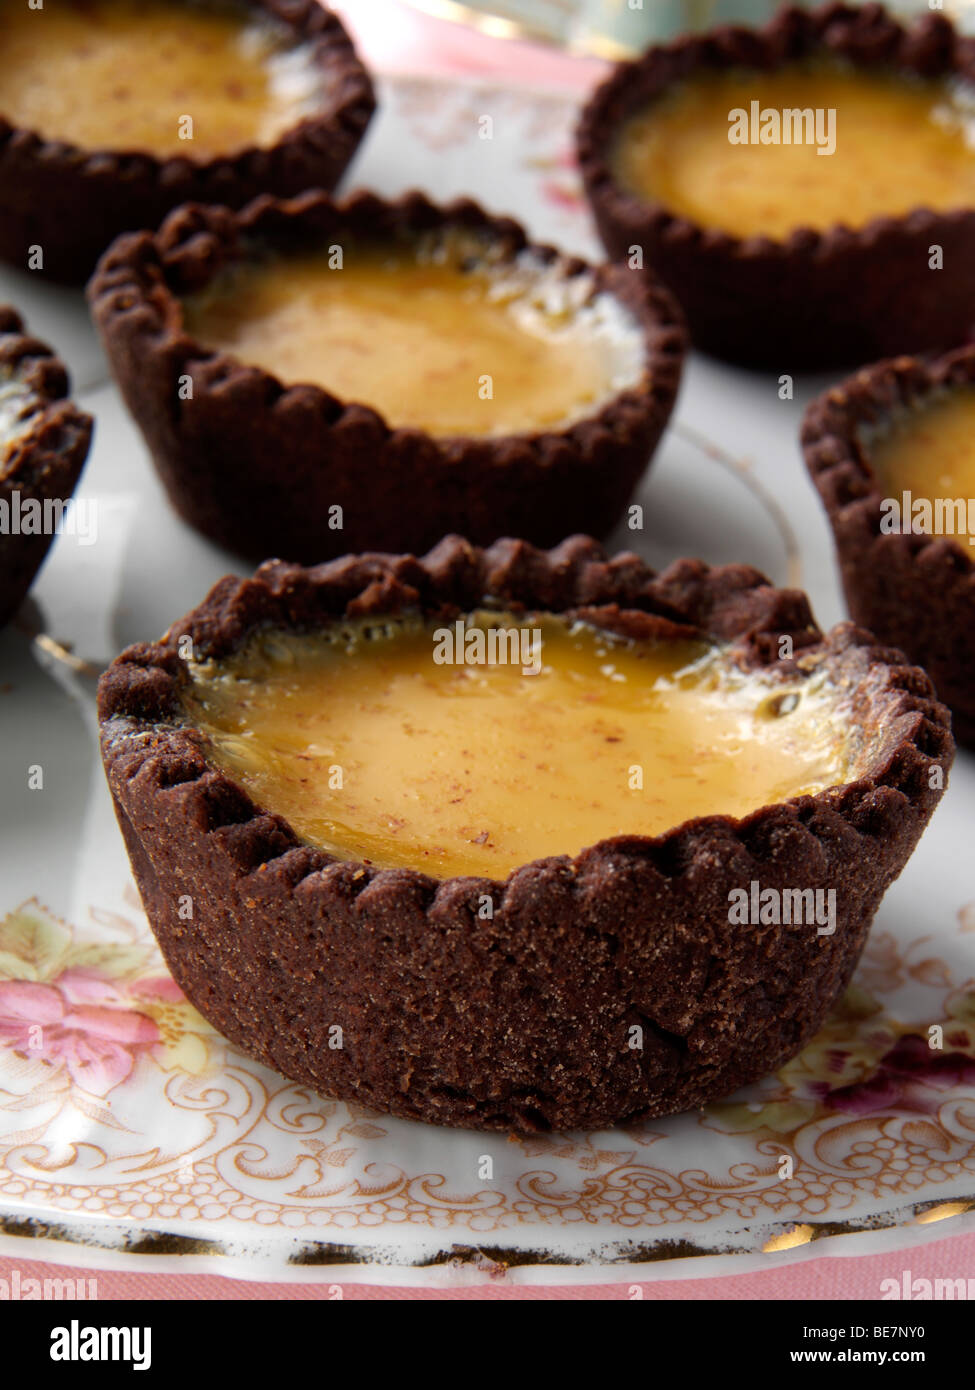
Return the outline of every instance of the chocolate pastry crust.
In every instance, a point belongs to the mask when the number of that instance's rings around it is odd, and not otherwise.
[[[921,208],[904,217],[879,217],[856,229],[840,225],[823,231],[799,226],[784,242],[761,236],[743,238],[700,226],[659,204],[626,192],[615,180],[610,163],[613,141],[626,118],[674,85],[698,74],[738,67],[770,71],[819,53],[836,56],[865,69],[887,68],[930,79],[953,77],[975,86],[975,40],[960,35],[943,14],[927,13],[909,27],[902,26],[878,4],[830,3],[812,12],[786,6],[763,30],[728,26],[651,49],[637,61],[619,65],[587,102],[577,132],[578,160],[601,238],[613,259],[625,260],[634,246],[642,247],[645,264],[676,294],[686,314],[695,346],[724,358],[754,365],[807,367],[853,364],[901,353],[943,349],[969,340],[975,327],[975,207],[942,213]],[[932,246],[941,246],[950,275],[928,268]]]
[[[102,260],[89,288],[90,302],[123,396],[144,434],[173,506],[183,519],[214,541],[255,561],[273,555],[308,563],[363,550],[424,552],[447,533],[461,530],[477,544],[515,533],[546,546],[581,528],[605,536],[616,523],[661,436],[676,398],[686,345],[680,312],[668,292],[617,267],[593,267],[548,247],[532,245],[519,225],[463,199],[440,208],[416,192],[390,203],[362,192],[339,204],[315,191],[287,203],[262,197],[241,212],[191,206],[174,211],[156,235],[145,232],[121,237]],[[418,429],[393,428],[369,406],[340,401],[316,385],[290,385],[225,353],[209,351],[186,335],[178,296],[200,290],[221,268],[261,246],[282,253],[350,238],[398,238],[452,227],[470,230],[513,256],[529,248],[543,264],[561,263],[569,276],[587,275],[622,302],[643,332],[645,372],[634,387],[620,391],[590,416],[561,430],[482,438],[436,437]],[[192,400],[180,400],[179,378],[192,381]],[[342,530],[330,524],[335,506],[342,507]]]
[[[547,554],[513,539],[482,550],[449,536],[427,556],[353,555],[310,569],[268,561],[250,581],[227,577],[158,643],[131,647],[106,671],[99,692],[103,758],[120,825],[152,926],[175,979],[210,1021],[243,1050],[304,1085],[397,1115],[453,1126],[520,1132],[590,1128],[695,1108],[773,1070],[811,1039],[851,976],[878,902],[907,860],[939,799],[929,771],[953,759],[949,720],[925,674],[848,623],[823,637],[801,592],[774,590],[755,569],[682,560],[658,576],[631,553],[609,559],[592,539],[574,536]],[[704,634],[735,645],[743,662],[775,666],[782,634],[792,637],[796,661],[824,660],[850,699],[854,737],[861,739],[867,771],[853,783],[763,808],[740,821],[719,815],[689,821],[660,836],[611,838],[581,853],[530,862],[501,882],[471,877],[436,880],[420,872],[339,861],[299,841],[285,819],[257,808],[239,786],[207,761],[203,736],[180,721],[180,691],[188,679],[178,644],[189,635],[197,658],[227,656],[262,624],[308,630],[339,620],[412,612],[447,618],[478,606],[488,595],[507,609],[562,612],[638,638]],[[763,886],[836,889],[837,927],[832,936],[804,927],[728,925],[729,889]],[[343,1029],[341,1050],[328,1045],[333,1024]],[[485,897],[494,905],[491,919],[478,915]],[[634,1027],[642,1030],[642,1050],[631,1047]]]
[[[22,320],[12,308],[0,304],[0,383],[11,378],[29,390],[21,415],[31,423],[8,440],[0,429],[0,500],[7,517],[26,515],[25,508],[29,502],[45,503],[69,502],[87,457],[94,422],[66,399],[69,381],[64,366],[43,343],[25,333]],[[0,536],[0,628],[6,625],[21,605],[52,544],[55,535],[8,531]]]
[[[954,730],[959,741],[975,747],[975,568],[971,548],[950,536],[881,532],[883,489],[871,468],[869,447],[860,432],[880,427],[892,416],[952,387],[975,386],[975,349],[961,349],[932,362],[906,357],[883,362],[862,370],[813,402],[806,412],[801,436],[806,462],[827,511],[833,531],[847,602],[852,618],[903,650],[928,672],[941,698],[952,708]]]
[[[310,187],[333,189],[354,155],[377,105],[372,84],[339,18],[314,0],[242,0],[243,4],[285,23],[299,40],[308,43],[325,80],[322,106],[317,114],[301,119],[270,148],[251,147],[236,153],[199,161],[183,157],[158,157],[140,150],[86,150],[10,124],[0,110],[0,259],[26,269],[30,247],[42,247],[44,276],[64,283],[83,284],[91,274],[99,256],[120,233],[135,227],[157,227],[168,211],[192,199],[239,208],[264,191],[288,198]]]

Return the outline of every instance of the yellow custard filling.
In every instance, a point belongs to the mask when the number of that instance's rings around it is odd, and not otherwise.
[[[782,240],[799,226],[823,230],[841,223],[856,228],[879,216],[899,216],[921,207],[939,211],[975,206],[975,90],[838,66],[796,66],[770,73],[736,70],[691,79],[631,118],[622,129],[612,156],[615,178],[629,192],[657,202],[700,225],[743,237],[764,234]],[[731,143],[733,111],[748,119],[735,118],[735,132],[749,143]],[[809,112],[798,122],[783,118],[782,112]],[[832,111],[833,153],[828,152]],[[794,142],[784,143],[787,129]]]
[[[0,10],[0,112],[14,125],[85,148],[148,152],[160,156],[181,155],[194,161],[234,153],[251,146],[268,147],[317,108],[323,86],[308,49],[282,23],[222,0],[173,4],[155,0],[49,0],[39,10],[6,1]]]
[[[185,721],[205,735],[211,760],[244,786],[259,807],[284,815],[301,838],[343,859],[422,869],[436,877],[469,874],[500,878],[536,858],[577,852],[611,836],[659,834],[692,817],[724,812],[739,818],[758,808],[846,781],[852,759],[841,698],[820,671],[791,681],[739,670],[724,651],[698,642],[631,643],[548,614],[522,618],[481,612],[439,629],[410,618],[301,636],[264,629],[231,659],[194,666],[183,698]]]
[[[889,528],[953,535],[965,542],[975,535],[975,387],[948,390],[898,416],[889,429],[874,437],[867,446],[871,466],[882,494],[897,506],[885,508],[893,520],[903,523]]]
[[[596,292],[590,275],[567,276],[560,264],[546,266],[527,253],[514,260],[496,255],[484,243],[457,234],[382,245],[355,244],[320,249],[287,258],[245,262],[220,274],[203,294],[183,303],[187,329],[204,347],[225,352],[290,384],[315,383],[343,402],[371,406],[394,428],[416,428],[438,436],[498,436],[565,427],[598,411],[618,390],[638,384],[644,371],[644,345],[639,326],[610,294]]]

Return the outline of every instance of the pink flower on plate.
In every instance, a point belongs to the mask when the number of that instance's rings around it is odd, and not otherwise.
[[[863,1080],[835,1089],[823,1088],[823,1102],[828,1108],[858,1115],[893,1109],[918,1113],[933,1113],[938,1109],[938,1092],[975,1085],[975,1058],[960,1051],[931,1050],[925,1036],[905,1034],[881,1058],[873,1075]]]
[[[186,998],[181,989],[170,976],[159,975],[145,978],[136,981],[132,987],[132,992],[135,996],[149,1000],[156,1000],[162,1005],[168,1004],[178,1006],[186,1004]]]
[[[137,1058],[159,1041],[159,1029],[153,1019],[137,1011],[125,991],[94,972],[80,968],[68,968],[48,983],[19,979],[0,980],[0,1042],[29,1058],[41,1058],[54,1068],[65,1069],[78,1089],[103,1098],[131,1074]]]

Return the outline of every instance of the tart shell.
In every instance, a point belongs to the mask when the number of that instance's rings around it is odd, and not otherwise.
[[[26,334],[20,317],[11,307],[0,305],[0,376],[10,373],[30,390],[31,424],[8,445],[0,432],[0,494],[7,517],[17,510],[22,513],[28,501],[68,503],[80,476],[89,450],[93,421],[66,399],[69,379],[63,365],[42,342]],[[54,535],[9,532],[0,536],[0,628],[6,625],[20,607],[53,542]]]
[[[905,652],[928,672],[942,699],[952,708],[958,740],[975,748],[975,565],[972,548],[948,536],[881,532],[883,491],[870,466],[869,450],[859,437],[861,430],[881,424],[890,414],[951,386],[975,386],[975,349],[961,349],[931,362],[908,357],[882,362],[861,371],[815,400],[806,412],[801,436],[807,465],[826,508],[833,531],[850,616]]]
[[[594,267],[544,246],[530,248],[544,263],[562,260],[568,275],[588,274],[623,303],[644,333],[646,364],[641,382],[612,396],[594,415],[562,430],[493,438],[435,437],[418,429],[393,429],[374,409],[340,401],[316,385],[286,385],[268,373],[196,343],[184,332],[178,295],[198,290],[229,260],[256,242],[279,250],[347,235],[378,238],[459,226],[487,236],[514,254],[530,247],[524,231],[510,219],[493,217],[468,199],[439,208],[417,192],[391,203],[362,192],[339,204],[314,191],[287,203],[262,197],[241,212],[191,206],[173,212],[156,236],[146,232],[121,237],[103,258],[89,288],[90,302],[123,396],[143,433],[173,505],[182,518],[215,542],[257,561],[270,554],[308,563],[363,549],[424,552],[450,531],[461,530],[478,544],[512,533],[546,546],[581,528],[605,536],[619,518],[665,427],[677,394],[686,344],[680,311],[666,290],[614,267]],[[179,400],[178,378],[192,381],[192,400]],[[341,507],[342,529],[330,524],[335,506]]]
[[[625,261],[634,246],[642,247],[644,262],[681,300],[695,346],[733,361],[780,368],[845,365],[903,353],[943,349],[970,340],[975,329],[975,208],[940,213],[920,208],[904,217],[878,217],[862,227],[798,228],[783,242],[762,236],[743,238],[701,226],[653,202],[626,192],[615,180],[609,159],[613,141],[625,118],[673,85],[705,72],[744,66],[768,71],[823,50],[866,68],[888,66],[926,78],[953,76],[975,85],[975,40],[959,35],[945,15],[929,13],[904,28],[879,5],[833,3],[811,12],[787,6],[762,30],[727,26],[651,49],[638,60],[619,65],[586,105],[577,130],[578,162],[599,231],[610,256]],[[942,247],[944,270],[929,269],[931,250]]]
[[[337,184],[362,139],[376,106],[372,84],[339,18],[314,0],[245,0],[255,11],[264,11],[288,25],[298,38],[314,45],[315,59],[327,82],[321,111],[294,124],[271,148],[253,148],[199,162],[181,157],[155,157],[150,152],[83,149],[10,124],[0,111],[0,258],[26,270],[31,247],[42,247],[44,276],[64,283],[85,284],[99,256],[119,234],[133,227],[156,227],[170,210],[192,199],[240,208],[263,191],[287,197],[312,187],[330,190]]]
[[[450,536],[425,557],[357,555],[309,569],[268,561],[251,580],[225,579],[158,643],[130,648],[104,674],[99,694],[103,763],[148,916],[174,977],[200,1011],[242,1050],[315,1090],[409,1118],[492,1131],[592,1128],[695,1108],[775,1069],[811,1038],[851,976],[878,902],[905,863],[940,797],[932,765],[947,770],[954,752],[947,710],[935,701],[928,677],[848,623],[822,637],[800,592],[775,590],[753,569],[680,560],[659,576],[628,553],[609,560],[593,540],[575,536],[547,554],[510,539],[482,551]],[[189,635],[197,658],[227,656],[261,624],[306,630],[336,620],[415,612],[448,617],[476,608],[487,594],[507,608],[564,612],[636,637],[702,633],[735,645],[744,661],[770,667],[788,633],[798,660],[819,656],[851,693],[853,719],[869,745],[869,772],[854,783],[758,810],[740,822],[720,815],[690,821],[661,836],[611,838],[579,854],[530,862],[501,882],[469,877],[436,880],[420,872],[343,862],[299,841],[285,819],[259,810],[236,783],[207,762],[202,734],[178,724],[180,688],[188,680],[179,641]],[[837,929],[831,936],[809,927],[728,926],[728,892],[751,882],[837,890]],[[642,1050],[631,1048],[632,1028],[642,1029]],[[494,916],[477,915],[489,898]]]

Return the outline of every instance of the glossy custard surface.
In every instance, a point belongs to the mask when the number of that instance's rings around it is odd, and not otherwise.
[[[499,878],[536,858],[578,851],[616,834],[658,834],[694,816],[725,812],[735,816],[846,780],[849,740],[840,700],[821,672],[789,682],[739,671],[720,650],[697,643],[634,644],[548,614],[524,619],[482,613],[467,615],[460,642],[415,619],[367,630],[360,625],[332,630],[332,637],[262,632],[226,661],[193,666],[184,698],[185,721],[205,735],[211,759],[244,786],[259,806],[283,815],[302,838],[344,859],[418,868],[438,878],[464,873]],[[439,663],[435,654],[479,653],[486,659],[496,643],[496,664]]]
[[[975,532],[970,522],[975,520],[975,387],[946,391],[901,414],[886,432],[875,437],[868,445],[870,463],[883,495],[899,502],[903,518],[904,493],[910,493],[912,505],[918,498],[931,504],[930,516],[916,513],[917,529],[936,534],[953,534],[966,542]]]
[[[14,125],[91,150],[143,151],[161,156],[178,155],[194,160],[235,153],[250,146],[268,147],[317,108],[323,86],[308,49],[281,23],[230,3],[163,3],[159,0],[47,0],[42,9],[29,9],[26,0],[5,0],[0,7],[0,112]]]
[[[594,413],[618,390],[640,382],[645,351],[639,327],[610,294],[594,294],[590,276],[569,277],[526,256],[497,261],[482,244],[447,236],[385,246],[357,244],[341,247],[341,262],[327,247],[290,258],[243,263],[217,277],[207,292],[184,303],[186,326],[196,340],[271,373],[288,384],[315,383],[343,402],[369,405],[392,427],[414,427],[438,436],[499,436],[564,427]]]
[[[657,202],[700,225],[743,237],[764,234],[782,240],[799,226],[824,230],[841,223],[856,228],[879,216],[899,216],[921,207],[937,210],[975,207],[975,90],[896,75],[820,65],[765,73],[737,70],[695,78],[665,94],[659,102],[632,116],[622,129],[613,156],[614,177],[628,191]],[[835,110],[835,152],[819,155],[816,143],[731,144],[729,113],[740,109],[750,113],[753,100],[762,110]],[[824,114],[822,132],[829,132]]]

